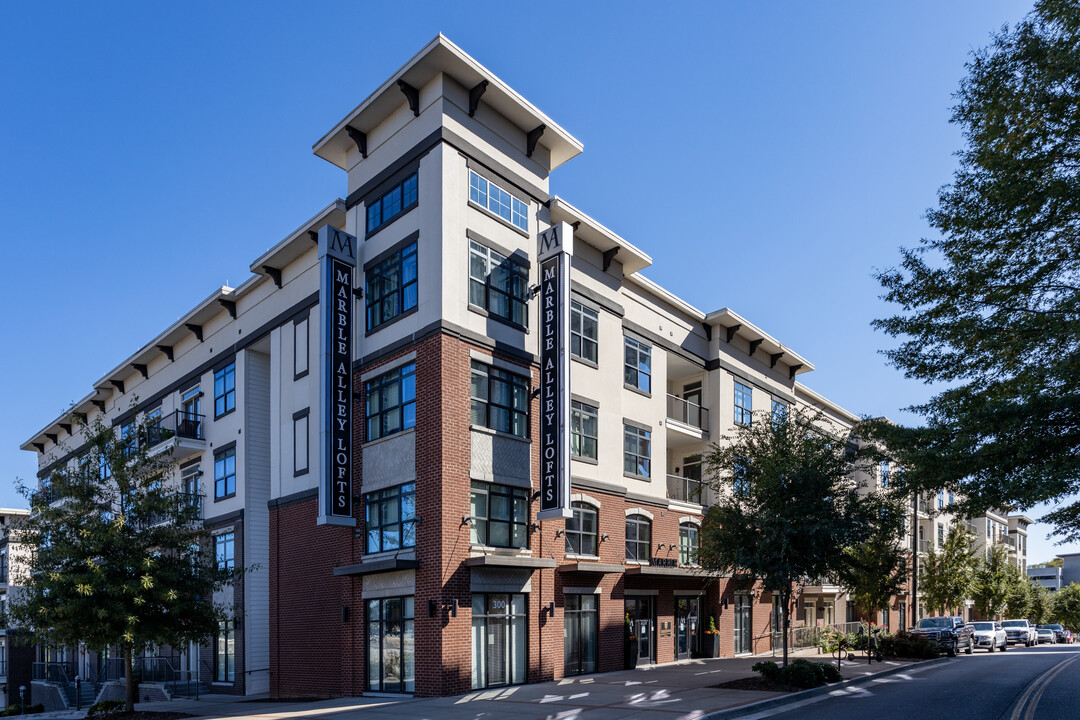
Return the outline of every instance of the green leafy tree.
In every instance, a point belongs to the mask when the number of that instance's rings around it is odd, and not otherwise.
[[[1008,619],[1021,619],[1029,617],[1032,604],[1033,584],[1026,574],[1018,567],[1014,566],[1014,576],[1005,603],[1006,607],[1005,614]]]
[[[999,545],[990,548],[984,557],[978,558],[972,576],[971,598],[978,613],[984,618],[995,618],[1001,613],[1014,590],[1017,579],[1017,566],[1011,561],[1005,548]]]
[[[925,417],[923,427],[907,428],[878,423],[875,434],[897,453],[910,482],[922,490],[953,487],[964,497],[960,513],[976,517],[988,508],[1007,505],[1023,509],[1051,500],[1057,506],[1043,518],[1065,542],[1080,540],[1080,386],[1080,216],[1080,9],[1076,0],[1037,0],[1034,10],[1016,26],[999,31],[987,47],[973,53],[956,97],[952,121],[961,127],[966,140],[952,184],[940,189],[938,205],[926,215],[937,235],[901,252],[900,266],[878,274],[887,299],[900,307],[900,314],[875,321],[875,327],[903,341],[885,354],[906,376],[949,386],[914,411]]]
[[[793,410],[775,420],[765,413],[755,413],[751,425],[738,428],[734,434],[726,437],[724,445],[712,444],[703,460],[705,475],[716,493],[717,503],[709,509],[703,522],[700,561],[705,569],[728,574],[739,580],[759,581],[778,598],[785,629],[789,623],[793,587],[797,583],[834,574],[845,561],[844,548],[855,544],[870,518],[852,482],[858,457],[849,451],[846,438],[831,434],[822,415]],[[783,632],[783,658],[787,665],[788,635]]]
[[[71,418],[87,441],[87,450],[75,468],[56,469],[37,489],[20,487],[29,502],[31,515],[14,530],[28,552],[29,568],[27,576],[18,580],[26,589],[10,607],[15,626],[31,628],[36,640],[47,645],[74,645],[81,642],[97,650],[120,646],[126,666],[126,710],[133,711],[136,690],[132,672],[133,658],[152,644],[179,647],[208,638],[229,615],[229,608],[212,604],[213,593],[231,581],[233,570],[220,568],[209,547],[210,537],[202,527],[199,497],[183,493],[172,473],[174,465],[169,452],[149,452],[169,435],[156,423],[143,420],[128,426],[119,434],[98,419],[88,425],[79,414]]]
[[[928,607],[942,614],[950,613],[969,597],[972,589],[976,558],[970,547],[975,534],[965,526],[960,524],[955,524],[948,533],[940,550],[931,548],[920,567],[919,587]]]
[[[1059,557],[1055,557],[1055,558],[1049,561],[1030,565],[1029,567],[1034,568],[1042,568],[1059,567],[1063,567],[1063,558]]]
[[[1052,608],[1052,598],[1050,593],[1045,587],[1035,582],[1031,582],[1031,588],[1030,601],[1027,618],[1032,622],[1039,624],[1046,623],[1051,616]]]
[[[1076,632],[1080,627],[1080,584],[1073,582],[1054,593],[1051,606],[1050,615],[1053,621],[1062,625]]]
[[[877,611],[889,609],[892,598],[905,592],[909,573],[909,552],[901,543],[904,522],[903,499],[892,493],[877,493],[866,497],[872,521],[863,531],[863,538],[844,550],[846,561],[837,572],[838,581],[848,594],[859,618],[867,620],[873,619]]]

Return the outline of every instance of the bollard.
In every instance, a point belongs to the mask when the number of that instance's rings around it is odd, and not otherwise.
[[[77,710],[81,710],[81,679],[79,675],[76,675],[75,678],[76,700]]]
[[[25,700],[26,686],[22,684],[19,688],[20,696],[20,714],[25,714]]]

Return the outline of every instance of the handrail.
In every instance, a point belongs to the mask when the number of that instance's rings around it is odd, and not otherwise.
[[[703,504],[703,484],[701,480],[674,475],[667,475],[667,497],[670,499]]]
[[[667,394],[667,417],[689,426],[708,432],[708,410],[700,405],[671,394]]]

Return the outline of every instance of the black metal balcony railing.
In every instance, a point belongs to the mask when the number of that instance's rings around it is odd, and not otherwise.
[[[703,484],[701,480],[673,475],[667,475],[667,497],[670,499],[699,504],[703,504]]]
[[[199,510],[200,518],[202,506],[204,496],[200,493],[183,493],[176,496],[175,501],[175,511],[171,513],[154,514],[150,516],[149,523],[150,526],[162,524],[168,522],[181,513],[191,508]]]
[[[204,430],[206,416],[181,410],[177,410],[162,417],[156,422],[146,427],[147,443],[150,448],[175,437],[201,440],[205,439]]]
[[[668,394],[667,399],[667,417],[678,422],[706,431],[708,430],[708,410],[701,406],[674,395]]]

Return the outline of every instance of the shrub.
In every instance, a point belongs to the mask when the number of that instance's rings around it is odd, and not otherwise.
[[[773,681],[777,680],[780,672],[779,666],[774,661],[760,661],[752,666],[751,671],[758,672],[766,679]]]
[[[879,644],[879,648],[883,655],[890,657],[906,657],[924,659],[936,658],[941,654],[941,650],[937,643],[924,636],[901,631],[894,635],[890,635],[882,637]]]
[[[811,688],[820,686],[830,682],[835,682],[841,679],[839,671],[830,663],[812,662],[803,658],[797,658],[786,667],[781,667],[771,661],[761,661],[752,666],[752,670],[759,673],[768,680],[799,688]]]
[[[124,701],[118,700],[103,700],[91,705],[87,712],[87,717],[96,720],[100,720],[107,718],[121,710],[125,705]]]
[[[842,681],[842,676],[838,668],[831,663],[817,663],[823,667],[825,683],[832,683]]]
[[[42,704],[27,706],[24,714],[22,707],[18,704],[13,704],[2,710],[0,710],[0,717],[7,717],[25,714],[35,714],[44,712],[44,705]]]

